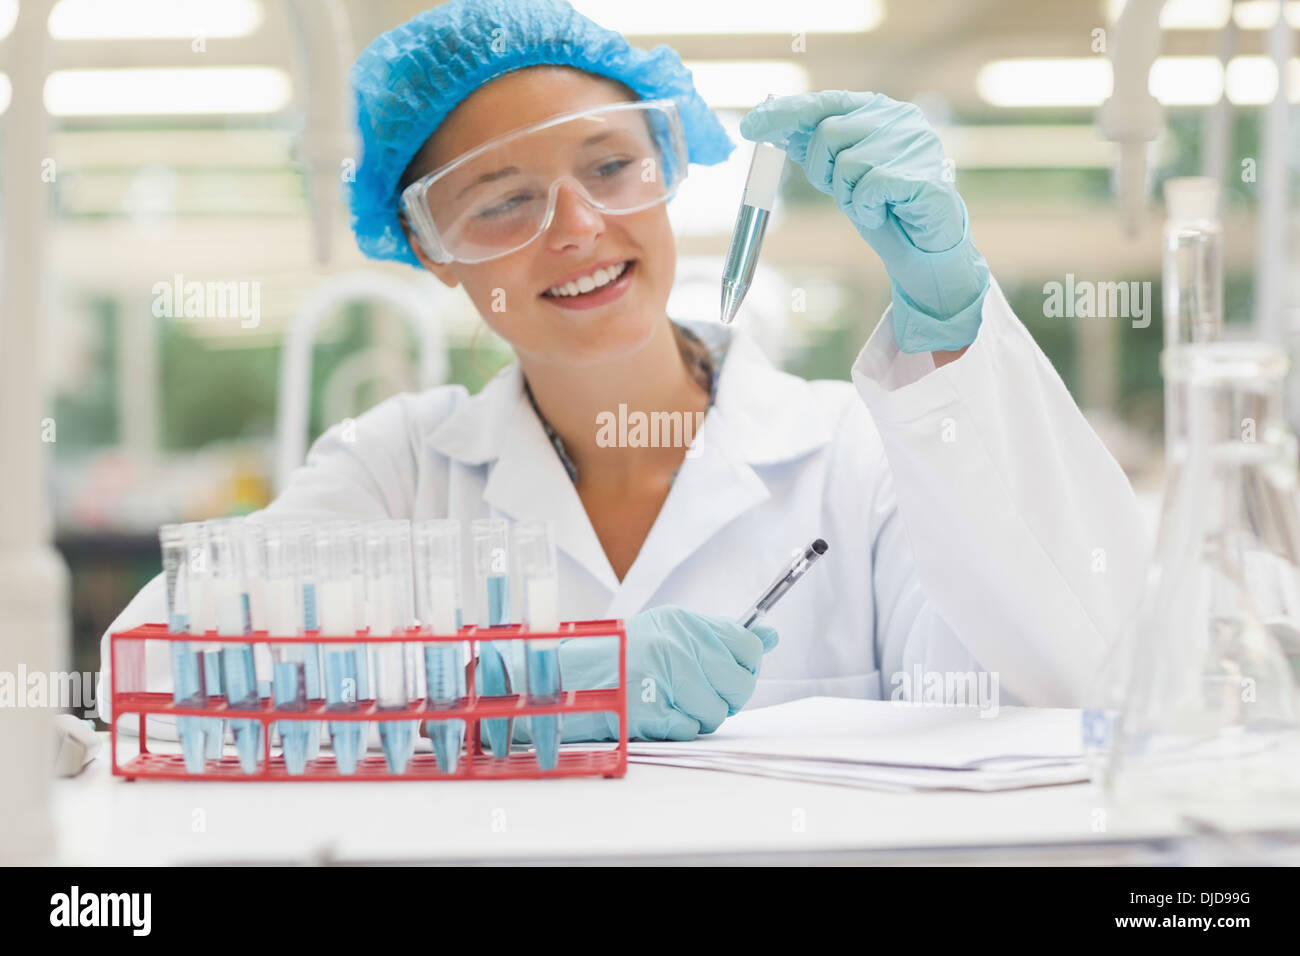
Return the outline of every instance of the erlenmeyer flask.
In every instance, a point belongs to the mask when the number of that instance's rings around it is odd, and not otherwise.
[[[1295,442],[1282,421],[1282,385],[1289,363],[1282,350],[1258,343],[1217,342],[1167,348],[1161,362],[1186,416],[1170,452],[1157,548],[1144,595],[1111,669],[1112,693],[1122,697],[1102,781],[1111,799],[1186,808],[1247,800],[1259,803],[1300,796],[1300,697],[1281,641],[1297,633],[1298,542],[1295,500]],[[1097,742],[1105,717],[1093,714]]]

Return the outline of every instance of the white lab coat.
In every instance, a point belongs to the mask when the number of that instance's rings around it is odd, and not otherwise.
[[[1128,482],[994,282],[985,300],[977,339],[960,359],[937,369],[929,355],[899,352],[887,313],[853,364],[851,381],[807,381],[774,368],[742,326],[691,325],[704,338],[731,337],[716,396],[698,435],[699,454],[686,459],[637,559],[618,582],[575,490],[523,392],[519,365],[510,365],[472,397],[459,385],[392,397],[356,419],[353,438],[336,425],[323,435],[266,514],[312,518],[550,518],[556,521],[563,619],[629,618],[644,609],[670,603],[708,614],[739,615],[795,551],[824,536],[830,551],[769,615],[780,644],[765,656],[750,708],[813,695],[870,698],[920,696],[917,673],[996,673],[1001,704],[1077,706],[1110,640],[1136,600],[1146,553],[1142,519]],[[112,624],[111,631],[166,618],[161,576],[149,583]],[[151,689],[170,689],[167,659],[161,652],[146,662]],[[108,634],[102,641],[101,712],[107,717]]]

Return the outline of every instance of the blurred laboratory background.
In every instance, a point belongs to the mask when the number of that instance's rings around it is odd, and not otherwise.
[[[51,6],[45,105],[51,117],[48,167],[27,176],[48,195],[45,307],[31,321],[44,323],[46,406],[57,436],[48,446],[55,540],[72,573],[73,670],[98,669],[98,637],[137,589],[158,570],[158,525],[254,511],[270,500],[285,471],[324,428],[400,391],[455,381],[475,391],[510,358],[461,294],[406,266],[367,262],[354,247],[336,176],[322,187],[303,172],[313,145],[302,141],[313,86],[329,83],[302,68],[294,8],[305,8],[351,59],[371,38],[431,5],[427,0],[346,0],[346,31],[314,5],[282,0],[59,0]],[[736,130],[743,114],[767,96],[833,88],[878,91],[919,104],[940,132],[980,248],[1011,303],[1139,489],[1159,489],[1162,439],[1161,183],[1172,176],[1211,175],[1221,184],[1227,329],[1292,345],[1295,327],[1292,105],[1300,91],[1300,71],[1291,49],[1300,3],[1168,0],[1149,88],[1161,107],[1153,140],[1117,119],[1103,132],[1098,110],[1111,94],[1120,0],[800,0],[796,3],[576,0],[576,8],[645,49],[664,42],[678,50],[738,146],[726,165],[695,168],[670,209],[681,253],[670,316],[716,320],[720,271],[751,151]],[[839,211],[789,163],[758,280],[739,316],[781,366],[806,377],[843,379],[889,300],[880,262]],[[1147,315],[1084,318],[1053,315],[1044,286],[1080,282],[1150,282]],[[235,310],[158,309],[160,290],[193,282],[230,283],[231,295],[258,296],[255,324]],[[12,34],[19,0],[0,0],[0,135],[16,135],[6,120],[18,92],[8,78],[26,52]],[[1127,130],[1139,189],[1118,199],[1116,163]]]

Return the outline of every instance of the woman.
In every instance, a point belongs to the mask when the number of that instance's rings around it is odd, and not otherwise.
[[[971,240],[964,204],[944,175],[942,147],[916,108],[876,94],[832,91],[774,99],[745,117],[743,135],[780,144],[819,190],[831,195],[890,273],[892,306],[851,367],[853,382],[807,382],[773,368],[738,325],[674,323],[665,313],[676,257],[666,207],[689,162],[718,163],[733,149],[673,50],[640,51],[556,1],[453,0],[374,40],[353,70],[365,151],[351,195],[354,231],[368,256],[406,261],[466,290],[485,322],[512,346],[518,359],[472,398],[458,385],[393,398],[320,438],[266,516],[554,519],[558,530],[562,615],[568,619],[627,618],[630,735],[650,739],[692,739],[743,708],[813,695],[883,698],[952,698],[977,674],[1008,703],[1074,706],[1136,592],[1143,549],[1140,518],[1128,484],[1002,295]],[[820,535],[830,541],[830,553],[763,623],[746,631],[732,620],[794,551]],[[612,414],[702,423],[697,437],[652,444],[611,440]],[[608,686],[615,680],[610,659],[580,640],[561,647],[566,687]],[[158,580],[137,597],[110,630],[164,617]],[[609,718],[566,719],[566,739],[615,737]]]

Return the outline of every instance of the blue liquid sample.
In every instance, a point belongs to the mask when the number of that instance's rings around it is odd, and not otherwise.
[[[389,772],[395,774],[400,774],[405,772],[412,748],[413,724],[409,721],[385,721],[379,723],[379,735]]]
[[[562,695],[558,647],[535,648],[530,644],[526,650],[528,690],[530,701],[534,703],[559,703]],[[535,715],[529,718],[538,762],[543,769],[553,769],[557,766],[559,746],[562,732],[560,715]]]
[[[229,645],[221,651],[222,669],[228,704],[234,709],[260,708],[255,671],[252,645]],[[259,721],[248,719],[232,719],[230,722],[241,767],[245,773],[252,774],[258,771],[258,743],[261,738],[261,727]]]
[[[353,650],[334,650],[327,647],[324,653],[325,687],[327,708],[334,710],[353,711],[357,710],[357,652]],[[363,748],[365,724],[360,721],[328,721],[328,726],[339,774],[349,775],[355,772],[356,765]]]
[[[461,646],[453,644],[433,644],[425,647],[425,667],[429,709],[434,710],[440,707],[455,707],[465,695],[465,683]],[[455,773],[463,749],[465,733],[465,720],[452,718],[426,721],[426,730],[431,740],[438,769],[445,773]]]
[[[304,664],[297,662],[290,661],[274,663],[274,696],[276,709],[288,711],[302,711],[306,707]],[[298,776],[304,772],[307,760],[307,739],[313,726],[309,721],[277,721],[287,773]]]
[[[177,642],[172,645],[173,702],[177,704],[202,705],[202,683],[199,655],[188,642]],[[193,774],[202,773],[205,767],[204,750],[204,717],[182,716],[176,719],[186,771]],[[180,621],[181,615],[173,615],[171,631],[183,634],[188,628],[188,620]]]
[[[477,673],[479,696],[502,696],[509,693],[509,680],[502,649],[491,641],[480,645],[480,665]],[[508,624],[510,616],[509,605],[508,576],[503,575],[489,575],[484,580],[487,603],[488,627]],[[496,718],[482,721],[482,728],[493,756],[503,758],[509,755],[513,726],[509,719]]]
[[[480,657],[477,675],[479,686],[479,695],[485,697],[506,695],[509,691],[509,678],[502,652],[495,642],[486,642],[480,646]],[[509,755],[512,732],[512,721],[503,717],[481,721],[492,756],[503,758]]]
[[[305,674],[307,696],[309,700],[319,700],[324,698],[323,680],[321,669],[321,654],[320,645],[310,644],[305,646],[306,669]],[[316,630],[319,626],[316,599],[316,587],[312,581],[302,583],[303,630]],[[320,723],[311,723],[307,746],[307,761],[313,761],[318,758],[320,739]]]
[[[223,696],[223,680],[220,648],[201,652],[204,681],[204,695],[207,699]],[[220,760],[222,756],[225,721],[220,718],[195,718],[203,722],[205,730],[205,751],[206,759],[214,761]]]
[[[320,657],[320,645],[308,644],[303,647],[305,663],[304,670],[306,700],[321,700],[324,696]],[[320,724],[316,722],[304,722],[303,726],[307,729],[306,757],[308,761],[316,760],[319,752],[320,732]]]

